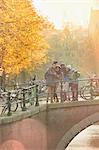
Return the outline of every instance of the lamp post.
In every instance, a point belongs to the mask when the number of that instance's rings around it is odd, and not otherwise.
[[[9,88],[9,75],[7,74],[5,74],[5,88]]]
[[[3,69],[4,68],[0,67],[0,87],[2,90],[3,78]]]

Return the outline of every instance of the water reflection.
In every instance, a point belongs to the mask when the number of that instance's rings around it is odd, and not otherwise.
[[[67,150],[99,150],[99,122],[87,128],[75,137],[66,149]]]

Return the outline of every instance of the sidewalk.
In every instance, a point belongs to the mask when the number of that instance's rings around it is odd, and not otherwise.
[[[42,105],[41,102],[39,106],[35,106],[33,105],[27,108],[26,111],[22,111],[21,108],[17,108],[19,109],[15,112],[11,112],[11,115],[9,116],[6,114],[5,114],[1,116],[0,114],[0,125],[5,124],[11,123],[17,121],[24,119],[28,117],[34,116],[33,115],[45,110],[46,110],[46,106],[45,101]],[[0,106],[0,112],[1,114],[2,109]]]
[[[54,107],[52,108],[56,107],[55,108],[62,106],[63,108],[66,107],[71,107],[79,105],[79,106],[83,104],[84,102],[84,105],[88,103],[89,104],[97,103],[99,101],[97,101],[98,99],[94,101],[94,100],[87,101],[80,98],[79,97],[79,101],[69,101],[61,102],[61,101],[57,103],[56,102],[52,103],[50,103],[50,99],[48,103],[46,103],[46,98],[43,99],[40,99],[39,102],[39,106],[35,106],[35,102],[32,106],[29,104],[27,105],[26,103],[26,108],[28,108],[24,111],[23,112],[20,106],[19,106],[16,112],[11,112],[11,115],[9,116],[7,115],[7,111],[5,114],[1,115],[2,109],[3,108],[1,104],[0,105],[0,125],[5,124],[11,123],[17,121],[33,116],[33,115],[41,112],[46,110],[47,106],[49,108]],[[46,104],[50,104],[49,106]]]

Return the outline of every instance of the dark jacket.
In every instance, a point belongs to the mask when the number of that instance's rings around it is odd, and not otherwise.
[[[46,71],[45,76],[46,84],[48,85],[52,85],[52,86],[56,84],[60,79],[60,75],[56,72],[54,68],[50,67],[52,68],[50,68]]]

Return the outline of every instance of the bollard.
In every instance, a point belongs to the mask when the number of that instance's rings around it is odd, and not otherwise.
[[[25,89],[21,90],[23,91],[23,100],[22,101],[23,105],[22,103],[23,107],[22,105],[22,111],[26,111],[27,107],[26,109],[25,97]]]
[[[38,95],[38,85],[36,85],[36,101],[35,106],[39,106]]]
[[[11,104],[10,97],[11,93],[9,91],[8,94],[7,101],[8,107],[8,111],[7,115],[10,116],[11,116],[12,112],[11,114]]]

